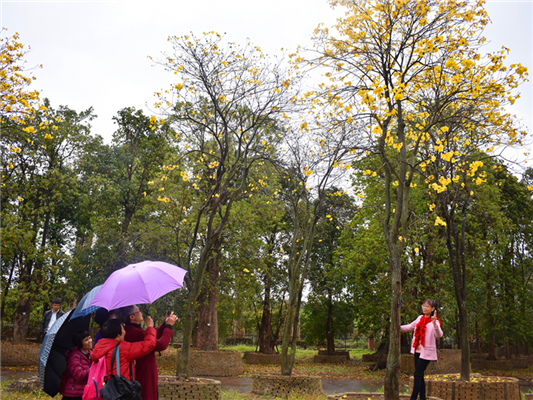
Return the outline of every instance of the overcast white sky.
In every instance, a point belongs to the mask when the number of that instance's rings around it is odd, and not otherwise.
[[[31,46],[32,50],[27,57],[29,66],[43,64],[43,69],[35,70],[36,81],[34,87],[51,100],[52,106],[65,105],[78,111],[93,107],[98,118],[93,123],[93,133],[101,135],[109,141],[115,128],[111,119],[119,109],[129,106],[145,109],[146,113],[153,114],[147,107],[155,103],[153,93],[172,84],[173,75],[152,63],[146,56],[159,57],[163,51],[170,50],[166,40],[169,35],[182,35],[192,31],[197,35],[212,30],[226,34],[228,40],[243,44],[248,38],[270,55],[278,54],[281,47],[292,50],[299,46],[309,46],[311,32],[321,22],[331,27],[339,13],[328,6],[325,0],[206,0],[142,1],[1,1],[1,26],[8,28],[7,35],[18,32],[23,43]],[[528,68],[533,79],[532,49],[533,45],[533,0],[520,1],[512,0],[489,1],[486,6],[493,24],[486,29],[486,36],[491,42],[486,51],[494,51],[504,45],[512,50],[508,62],[520,62]],[[522,97],[512,108],[531,133],[533,109],[532,90],[533,83],[521,86]]]

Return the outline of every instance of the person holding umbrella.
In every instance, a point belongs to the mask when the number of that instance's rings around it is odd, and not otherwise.
[[[135,370],[136,380],[142,385],[142,400],[158,400],[158,395],[157,389],[158,381],[158,375],[155,352],[165,350],[168,346],[172,337],[173,333],[172,327],[177,320],[177,316],[173,312],[166,316],[164,323],[157,329],[157,336],[155,347],[149,354],[137,360]],[[124,339],[128,342],[139,342],[145,339],[147,332],[142,329],[140,324],[143,320],[143,314],[136,305],[119,308],[116,313],[119,319],[126,325],[125,328],[126,334]]]
[[[110,319],[103,324],[102,331],[102,337],[95,346],[91,355],[92,362],[95,362],[101,358],[106,357],[107,374],[111,374],[111,367],[112,355],[118,343],[119,345],[120,375],[128,379],[136,379],[130,375],[130,362],[134,361],[152,352],[156,343],[156,331],[153,326],[155,324],[149,315],[146,319],[146,335],[143,341],[135,343],[130,343],[123,340],[126,333],[122,323],[116,319]]]
[[[63,395],[63,400],[81,400],[85,386],[87,383],[91,362],[90,356],[92,345],[92,339],[90,335],[87,331],[80,331],[73,336],[72,341],[76,347],[68,351],[65,355],[67,362],[66,368],[62,375],[61,392]]]

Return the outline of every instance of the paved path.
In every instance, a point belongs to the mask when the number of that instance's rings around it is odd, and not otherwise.
[[[356,392],[367,391],[372,392],[383,387],[383,381],[366,381],[348,380],[322,379],[324,393],[329,394],[337,394],[347,392]],[[250,392],[252,385],[252,378],[242,377],[208,377],[221,381],[222,389],[227,390],[234,390],[240,393]],[[0,371],[0,381],[11,380],[26,379],[37,376],[37,371],[13,371],[3,366]],[[525,384],[525,382],[521,382],[520,388],[523,393],[533,389],[533,385]]]
[[[324,393],[329,394],[335,394],[347,392],[374,391],[382,387],[384,382],[368,381],[344,380],[326,379],[322,379],[322,382]],[[221,381],[222,387],[223,389],[227,390],[231,389],[243,393],[250,392],[252,387],[252,378],[232,377],[208,377],[211,379],[215,379]]]
[[[328,394],[348,392],[358,392],[363,390],[370,391],[375,391],[383,386],[382,382],[359,381],[351,380],[344,380],[322,379],[323,388],[325,393]],[[241,393],[250,392],[252,387],[252,378],[242,377],[208,377],[211,379],[215,379],[221,381],[222,389],[229,390],[234,390]],[[0,378],[2,381],[9,380],[27,379],[38,375],[36,371],[13,371],[3,367],[1,369]]]

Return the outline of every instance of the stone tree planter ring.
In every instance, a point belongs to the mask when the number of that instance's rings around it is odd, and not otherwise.
[[[479,374],[471,374],[471,380],[467,382],[459,380],[460,374],[448,374],[444,375],[429,375],[425,377],[426,387],[426,395],[433,396],[446,400],[521,400],[518,379],[514,378],[493,376],[482,376]],[[412,376],[410,379],[410,390],[412,390],[413,382]]]
[[[274,397],[277,398],[286,398],[290,395],[297,395],[318,396],[323,394],[323,389],[321,379],[320,377],[312,376],[295,376],[273,375],[266,375],[254,374],[252,377],[252,393],[257,395]]]
[[[221,400],[221,382],[215,380],[203,378],[190,378],[184,381],[182,380],[178,380],[176,376],[159,376],[158,387],[159,400],[187,400],[191,399],[214,400]]]

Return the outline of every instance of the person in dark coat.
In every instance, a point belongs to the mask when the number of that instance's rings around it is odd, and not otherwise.
[[[107,374],[111,374],[111,367],[112,355],[117,344],[119,344],[120,374],[127,379],[131,379],[130,370],[130,362],[131,362],[143,357],[153,351],[156,341],[156,331],[153,327],[153,320],[147,316],[146,323],[147,327],[146,331],[146,335],[143,341],[135,343],[125,342],[124,338],[126,334],[122,323],[116,319],[111,319],[105,322],[102,328],[102,334],[103,338],[98,341],[91,354],[92,361],[95,362],[105,356],[106,360]],[[116,367],[113,365],[113,375],[116,375]],[[133,379],[136,379],[134,366],[132,372],[134,375]]]
[[[52,300],[52,309],[45,312],[43,316],[40,328],[40,332],[41,340],[45,336],[46,332],[50,329],[54,322],[64,314],[60,309],[61,304],[61,300],[57,298]]]
[[[83,391],[87,383],[91,363],[90,356],[92,344],[92,339],[90,335],[87,331],[76,332],[72,340],[75,346],[65,354],[67,362],[66,370],[62,375],[62,392],[64,400],[82,400]]]
[[[100,328],[95,336],[94,345],[96,345],[98,341],[102,338],[102,334],[101,332],[103,324],[114,315],[114,310],[109,311],[106,309],[102,307],[103,308],[100,308],[95,312],[94,321],[98,324]]]
[[[177,316],[172,313],[166,316],[164,323],[157,329],[157,338],[154,350],[145,356],[137,360],[136,367],[136,379],[142,386],[142,400],[158,400],[158,394],[157,388],[158,384],[158,375],[155,352],[165,350],[168,346],[172,337],[173,333],[172,327],[177,320]],[[126,330],[125,340],[132,343],[144,340],[147,333],[142,329],[140,324],[143,320],[143,315],[137,306],[128,306],[117,310],[117,315],[121,322],[125,323],[125,332]]]

